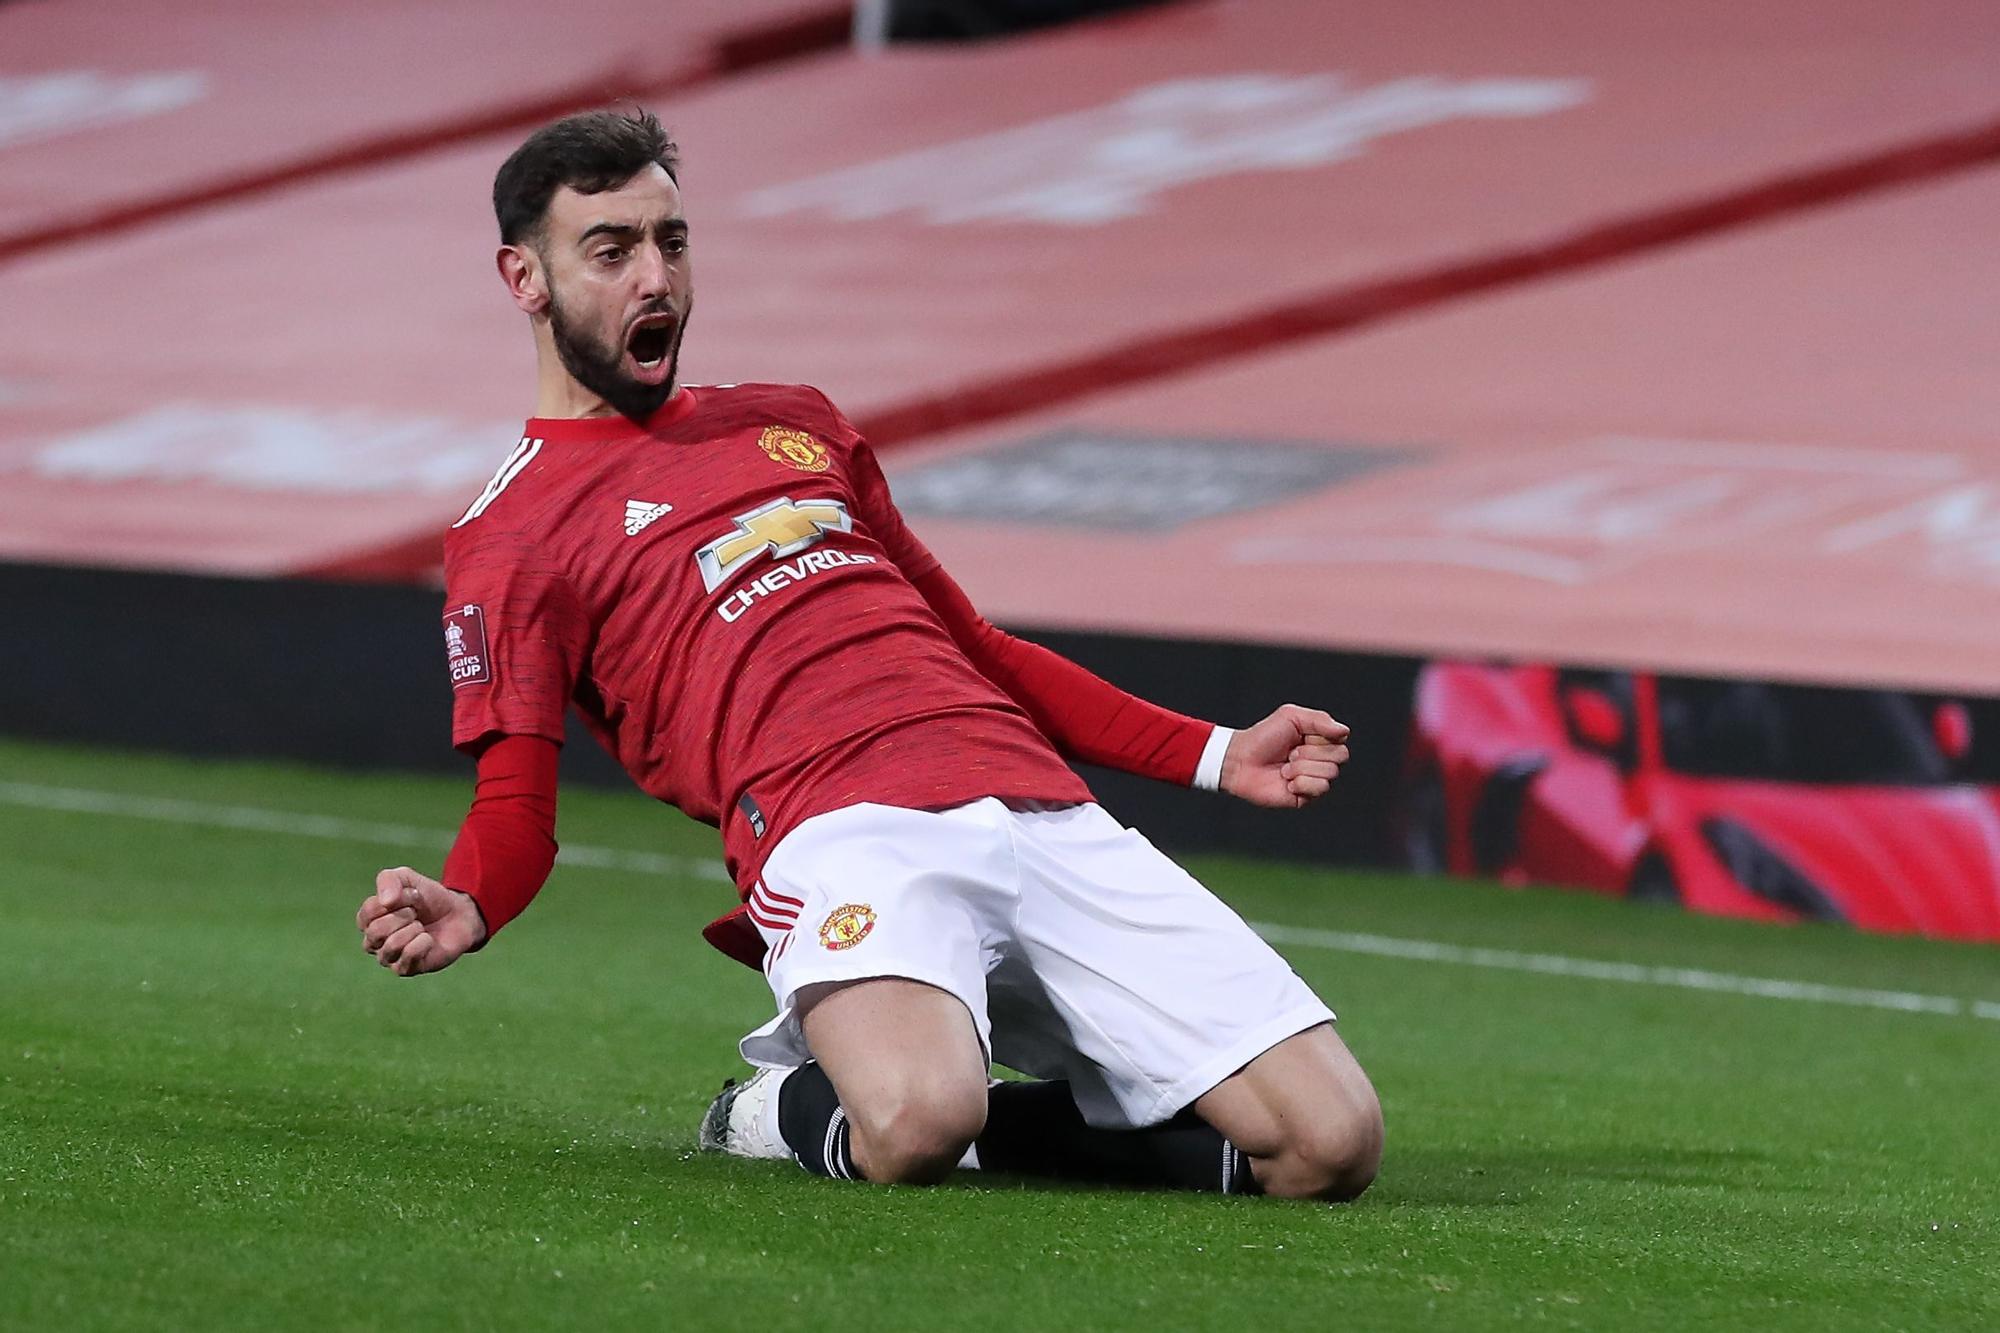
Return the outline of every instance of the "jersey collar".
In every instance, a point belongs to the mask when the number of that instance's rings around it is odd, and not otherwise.
[[[558,443],[601,443],[629,439],[636,435],[661,436],[697,409],[697,392],[692,388],[684,385],[644,422],[636,422],[621,415],[580,418],[530,418],[525,425],[525,435]]]

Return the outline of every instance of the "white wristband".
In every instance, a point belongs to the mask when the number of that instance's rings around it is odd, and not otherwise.
[[[1217,725],[1206,743],[1191,785],[1196,789],[1214,791],[1219,789],[1224,755],[1231,740],[1236,733],[1234,729]]]

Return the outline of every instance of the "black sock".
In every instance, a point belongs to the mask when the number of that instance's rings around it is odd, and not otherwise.
[[[785,1078],[778,1091],[778,1118],[781,1137],[794,1152],[800,1165],[813,1174],[857,1181],[862,1177],[851,1155],[849,1126],[831,1081],[817,1062],[809,1062]]]
[[[1190,1109],[1159,1125],[1133,1130],[1106,1130],[1089,1126],[1076,1106],[1067,1081],[1003,1082],[990,1088],[987,1126],[977,1142],[980,1168],[1107,1184],[1160,1187],[1237,1194],[1261,1194],[1247,1157]]]
[[[1159,1125],[1133,1130],[1106,1130],[1088,1126],[1076,1106],[1066,1081],[1002,1082],[989,1089],[988,1123],[976,1143],[980,1168],[1083,1182],[1239,1194],[1261,1194],[1247,1156],[1189,1110]],[[830,1079],[815,1061],[788,1075],[778,1090],[779,1133],[804,1169],[814,1174],[849,1180],[863,1179],[851,1153],[849,1126]]]

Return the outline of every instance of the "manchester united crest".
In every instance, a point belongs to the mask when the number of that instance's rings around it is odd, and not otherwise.
[[[871,932],[876,920],[876,912],[868,904],[848,903],[835,908],[825,919],[819,929],[819,939],[825,948],[832,951],[841,951],[858,945]]]
[[[773,425],[763,429],[758,444],[773,461],[803,472],[822,473],[829,468],[828,450],[825,445],[807,433],[793,428]]]

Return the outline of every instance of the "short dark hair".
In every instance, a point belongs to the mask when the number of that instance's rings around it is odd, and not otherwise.
[[[648,166],[657,163],[678,183],[678,148],[653,112],[636,107],[630,111],[602,110],[571,115],[539,128],[506,159],[493,180],[493,203],[503,245],[537,240],[551,199],[564,185],[586,195],[619,188]]]

